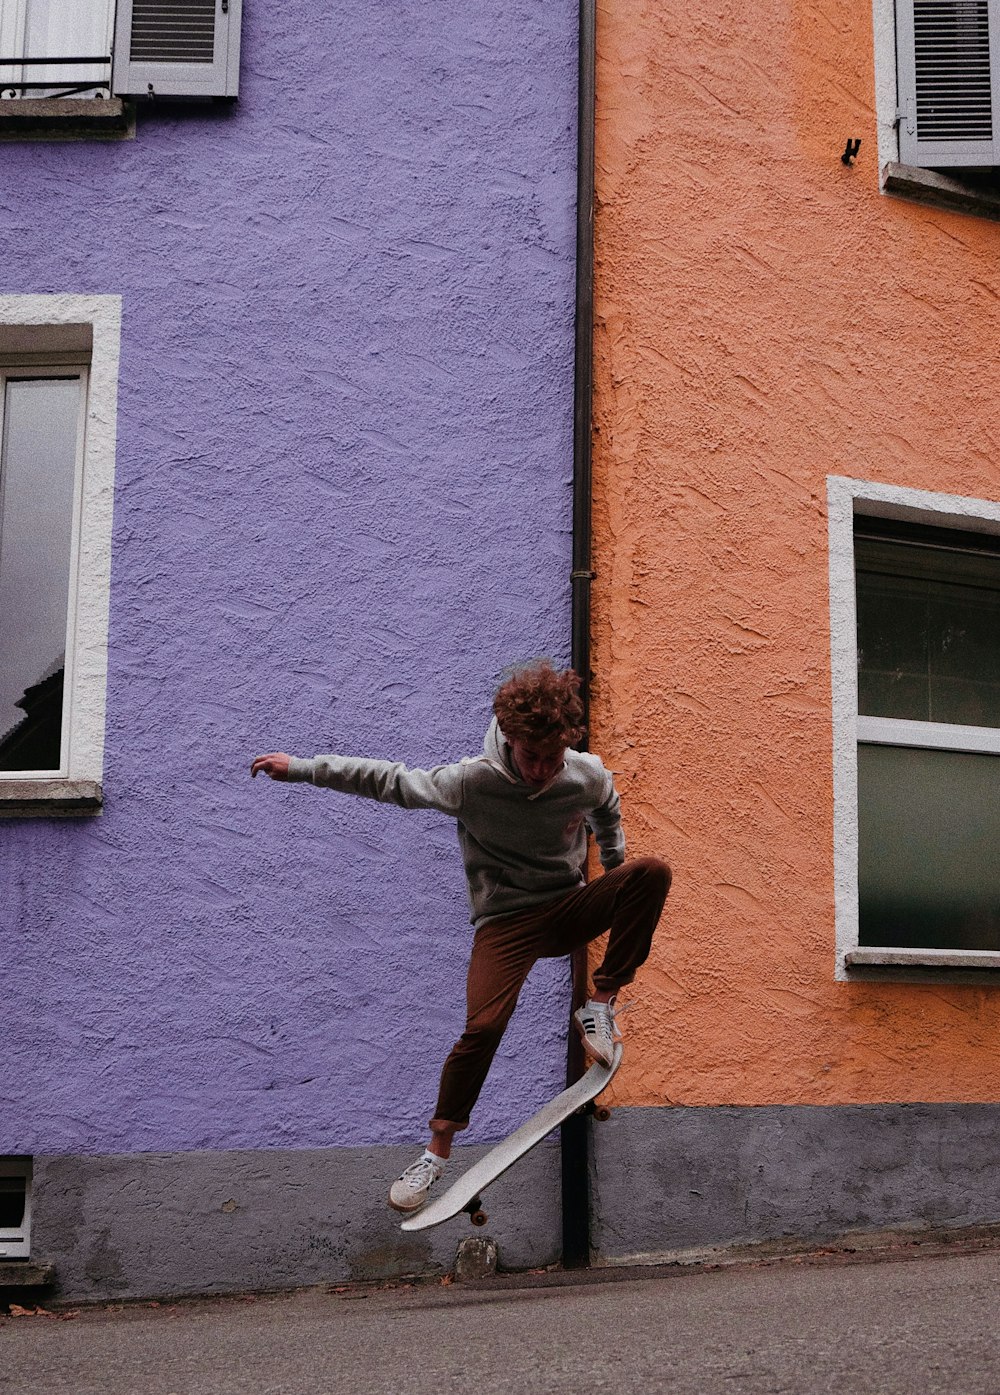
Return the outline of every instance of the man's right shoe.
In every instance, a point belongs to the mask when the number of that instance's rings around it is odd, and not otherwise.
[[[392,1185],[388,1198],[390,1206],[400,1212],[411,1213],[417,1211],[423,1206],[434,1183],[438,1181],[445,1171],[443,1164],[433,1161],[426,1153],[414,1163],[410,1165]]]
[[[615,1044],[621,1040],[621,1033],[617,1026],[614,1003],[599,1003],[591,1000],[574,1013],[574,1021],[581,1036],[585,1053],[593,1060],[609,1066],[613,1065]]]

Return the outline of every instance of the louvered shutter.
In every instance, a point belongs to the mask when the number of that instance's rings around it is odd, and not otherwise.
[[[1000,165],[1000,0],[896,0],[900,162],[921,167],[978,167]]]
[[[236,97],[238,90],[240,35],[242,0],[118,0],[115,36],[112,88],[115,96],[212,97]]]

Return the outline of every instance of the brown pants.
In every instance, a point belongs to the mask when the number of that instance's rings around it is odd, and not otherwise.
[[[465,1129],[528,972],[539,958],[561,957],[611,929],[604,961],[593,977],[596,989],[615,989],[631,982],[649,953],[652,939],[672,880],[669,866],[653,857],[629,861],[562,897],[485,923],[476,933],[468,972],[466,1029],[444,1064],[434,1118],[429,1123],[434,1132]]]

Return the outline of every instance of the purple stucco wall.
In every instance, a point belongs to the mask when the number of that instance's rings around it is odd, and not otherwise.
[[[568,659],[571,479],[576,7],[568,1],[315,6],[291,0],[278,7],[246,4],[240,104],[233,110],[141,114],[134,142],[5,144],[2,153],[0,292],[120,293],[123,303],[104,817],[94,820],[27,820],[0,825],[5,1044],[0,1060],[0,1152],[74,1153],[351,1145],[419,1140],[432,1109],[440,1061],[460,1029],[470,926],[451,821],[247,778],[254,752],[341,750],[429,765],[478,750],[495,680],[505,662],[541,652]],[[470,1141],[498,1135],[555,1089],[562,1073],[568,972],[560,962],[538,967],[490,1079]]]

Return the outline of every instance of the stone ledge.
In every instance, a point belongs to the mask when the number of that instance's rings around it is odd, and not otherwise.
[[[912,949],[893,947],[859,947],[848,951],[845,955],[845,962],[849,968],[860,966],[880,967],[913,966],[928,968],[952,968],[990,970],[1000,969],[1000,952],[993,950],[942,950]]]
[[[134,107],[120,98],[0,98],[0,141],[19,139],[131,139],[135,133]]]
[[[882,187],[885,192],[950,210],[992,220],[1000,220],[1000,196],[932,170],[891,163],[882,170]]]
[[[55,779],[32,780],[0,779],[0,818],[93,816],[101,813],[103,806],[103,789],[99,781]]]
[[[42,1288],[50,1286],[55,1282],[55,1268],[53,1264],[27,1259],[23,1260],[0,1260],[0,1295],[6,1290],[14,1289],[21,1290],[32,1288]]]

